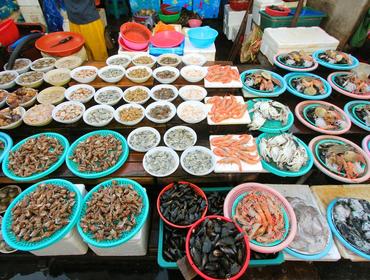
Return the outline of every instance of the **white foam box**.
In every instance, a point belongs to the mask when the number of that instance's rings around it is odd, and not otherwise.
[[[20,6],[20,10],[25,22],[30,23],[40,23],[46,25],[46,23],[43,12],[40,6]]]
[[[295,1],[293,2],[284,2],[284,6],[285,6],[289,8],[296,8],[298,6],[298,2],[300,1]],[[307,0],[304,0],[303,5],[305,7],[307,3]]]
[[[206,48],[197,48],[193,46],[190,42],[189,38],[185,37],[184,51],[184,55],[191,54],[200,54],[206,57],[207,61],[215,61],[216,53],[216,48],[214,42],[210,47]]]
[[[37,256],[50,256],[73,255],[83,255],[87,253],[88,247],[79,234],[77,230],[76,225],[70,232],[59,241],[50,246],[40,250],[29,251],[33,254]],[[83,198],[85,196],[86,192],[85,186],[82,184],[75,184],[81,193]]]
[[[253,17],[253,21],[258,25],[260,25],[260,15],[259,11],[262,10],[264,10],[267,6],[274,5],[283,5],[286,3],[280,0],[255,0],[253,4],[252,11]]]
[[[339,44],[339,40],[325,32],[324,30],[319,27],[298,27],[294,28],[286,27],[282,27],[278,28],[266,28],[264,31],[260,50],[273,65],[273,57],[277,54],[286,53],[297,50],[298,51],[304,51],[309,54],[310,54],[317,50],[321,49],[325,50],[330,49],[336,49]]]
[[[244,36],[246,37],[251,33],[252,29],[252,15],[251,13],[248,17],[247,25],[245,31]],[[234,41],[238,33],[239,29],[240,26],[232,26],[231,29],[231,40]]]
[[[224,7],[224,22],[225,24],[230,26],[235,25],[240,25],[246,12],[247,11],[236,11],[232,10],[229,4],[226,4]]]
[[[16,1],[19,6],[38,6],[40,7],[39,1],[37,0],[18,0]]]

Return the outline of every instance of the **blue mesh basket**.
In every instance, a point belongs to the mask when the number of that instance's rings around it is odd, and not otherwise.
[[[125,138],[121,134],[114,131],[108,130],[99,130],[92,132],[88,133],[77,139],[70,147],[67,154],[66,159],[66,164],[69,170],[74,174],[79,177],[90,179],[94,179],[103,177],[108,175],[114,172],[120,168],[124,164],[127,159],[129,154],[129,150],[127,142]],[[86,140],[89,136],[90,137],[94,135],[100,135],[105,136],[112,135],[121,142],[122,148],[122,153],[117,162],[114,166],[112,166],[106,170],[99,172],[82,172],[78,170],[78,164],[72,161],[70,158],[73,155],[74,151],[79,143]]]
[[[47,132],[46,133],[42,133],[31,136],[21,141],[14,146],[9,152],[13,152],[19,149],[24,143],[30,139],[39,137],[43,135],[57,139],[63,147],[64,149],[58,160],[54,163],[46,170],[32,175],[27,177],[21,177],[16,175],[8,168],[9,162],[9,153],[5,156],[2,163],[2,167],[4,175],[13,180],[21,182],[34,181],[42,178],[48,175],[53,172],[60,167],[63,163],[67,153],[69,147],[69,143],[67,139],[62,135],[57,133]]]
[[[11,247],[18,250],[26,251],[30,251],[39,250],[50,246],[59,241],[70,232],[77,222],[79,217],[82,205],[82,197],[80,192],[75,185],[68,181],[61,179],[51,179],[42,181],[35,184],[28,188],[15,198],[9,206],[6,211],[2,223],[2,234],[7,244]],[[24,198],[33,192],[41,184],[53,184],[67,189],[72,192],[76,193],[75,200],[75,205],[73,206],[69,224],[60,229],[53,234],[49,237],[43,239],[37,242],[19,241],[11,230],[12,221],[13,221],[12,211],[15,206]]]
[[[262,69],[250,69],[252,70],[248,70],[241,73],[240,78],[243,84],[243,89],[247,91],[247,92],[259,97],[275,97],[280,95],[286,91],[287,85],[285,80],[279,75],[271,71],[269,71]],[[280,86],[275,86],[273,91],[272,92],[261,90],[257,90],[245,84],[245,79],[247,75],[252,74],[262,70],[270,74],[271,74],[272,77],[276,79],[280,82]]]
[[[13,141],[11,137],[7,134],[2,132],[0,132],[0,141],[4,143],[4,149],[0,151],[0,164],[4,158],[9,152],[12,147],[13,143]]]
[[[370,105],[370,101],[359,100],[357,101],[351,101],[347,103],[344,107],[344,110],[354,124],[359,127],[367,131],[370,131],[370,126],[367,126],[365,122],[359,118],[358,117],[355,113],[355,108],[357,108],[359,106],[366,105]]]
[[[138,233],[143,226],[145,222],[148,217],[149,209],[149,200],[145,189],[138,183],[136,181],[124,178],[117,178],[108,180],[99,184],[95,187],[85,196],[77,227],[79,233],[85,241],[89,244],[99,248],[106,248],[115,247],[120,245],[128,241]],[[143,207],[141,213],[135,217],[136,221],[136,225],[129,231],[124,232],[118,239],[112,240],[96,241],[98,240],[94,239],[91,233],[85,233],[82,229],[80,225],[80,220],[84,217],[86,210],[87,206],[87,202],[91,199],[93,194],[101,188],[111,187],[113,181],[117,181],[119,185],[131,185],[138,193],[142,200]]]
[[[319,58],[319,55],[325,52],[324,50],[316,50],[312,55],[313,58],[321,65],[330,69],[339,70],[350,70],[358,66],[359,64],[359,60],[351,55],[348,56],[351,58],[352,62],[351,64],[332,64],[325,61]]]

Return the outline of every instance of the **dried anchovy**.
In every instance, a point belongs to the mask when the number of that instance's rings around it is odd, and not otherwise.
[[[143,109],[132,106],[131,107],[127,107],[120,110],[119,113],[119,117],[121,121],[125,122],[129,122],[134,121],[140,119],[143,115],[144,114]]]
[[[120,141],[112,135],[94,135],[89,137],[85,140],[79,143],[73,153],[73,155],[69,158],[78,165],[78,170],[82,172],[98,172],[106,170],[116,164],[122,153],[122,146]]]
[[[31,193],[18,202],[16,206],[12,210],[12,223],[11,230],[15,235],[18,240],[32,242],[37,242],[52,235],[57,231],[65,226],[69,223],[75,201],[76,192],[72,192],[65,188],[52,184],[40,184],[35,191]]]
[[[147,91],[146,91],[141,88],[135,88],[137,89],[127,91],[125,94],[125,99],[130,102],[140,102],[146,99],[147,99],[148,95]]]
[[[170,88],[161,88],[161,89],[154,91],[153,94],[155,98],[161,100],[165,100],[172,99],[175,95],[174,91]]]
[[[119,239],[124,232],[132,230],[136,224],[136,216],[141,213],[143,204],[142,199],[134,188],[130,185],[119,185],[117,181],[113,181],[111,186],[107,187],[103,187],[93,194],[91,200],[87,202],[86,212],[80,223],[81,227],[85,233],[92,234],[93,238],[99,241]]]
[[[193,145],[195,140],[193,135],[189,130],[181,128],[177,128],[169,132],[166,137],[166,140],[168,144],[169,145],[176,150],[184,150],[189,147]]]
[[[142,151],[147,151],[155,146],[158,140],[158,139],[155,133],[149,130],[143,130],[145,131],[140,131],[133,134],[132,135],[129,140],[129,144],[136,149]]]
[[[113,102],[119,99],[120,99],[121,95],[120,94],[117,90],[106,90],[97,95],[96,99],[101,103],[106,104]]]
[[[211,155],[207,153],[200,150],[195,150],[188,153],[187,153],[183,160],[184,165],[188,170],[194,174],[202,174],[210,170],[211,169],[213,164]]]
[[[27,177],[33,175],[33,174],[42,172],[46,170],[55,163],[63,152],[64,148],[58,139],[44,135],[41,135],[40,137],[28,139],[18,150],[14,151],[9,154],[9,159],[8,168],[16,175],[22,177]]]

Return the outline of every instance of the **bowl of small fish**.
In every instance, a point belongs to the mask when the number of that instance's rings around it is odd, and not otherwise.
[[[318,169],[330,177],[342,182],[349,183],[359,183],[367,181],[370,177],[370,159],[366,153],[357,145],[350,141],[344,138],[336,136],[322,135],[324,136],[317,136],[310,141],[309,146],[314,154],[314,162]]]
[[[150,79],[151,75],[152,77],[152,72],[153,72],[151,68],[144,66],[135,66],[128,68],[126,72],[126,77],[131,81],[135,83],[143,83]]]
[[[202,101],[207,95],[207,90],[203,87],[195,85],[188,85],[181,87],[179,90],[179,94],[181,98],[185,101]]]
[[[78,84],[70,87],[65,91],[65,96],[68,101],[75,101],[83,103],[86,103],[90,101],[94,96],[95,92],[95,88],[92,86],[85,84]]]
[[[160,142],[161,138],[161,137],[159,133],[155,128],[149,127],[139,127],[131,132],[128,136],[127,140],[129,148],[137,152],[146,152],[158,146]]]
[[[22,74],[27,72],[28,71],[29,71],[32,61],[30,59],[22,58],[18,58],[20,59],[16,59],[14,63],[13,68],[11,69],[8,68],[8,64],[7,62],[4,66],[4,70],[14,70],[18,72],[18,74]]]
[[[67,124],[75,123],[81,119],[85,111],[85,107],[83,103],[76,101],[68,101],[60,104],[56,106],[53,110],[52,114],[52,118],[57,122]]]
[[[223,279],[237,280],[245,274],[250,260],[250,247],[248,237],[243,233],[241,228],[234,222],[230,219],[222,216],[213,215],[207,216],[197,221],[188,231],[186,239],[186,253],[187,259],[196,273],[204,279],[210,280]],[[222,233],[222,237],[220,240],[218,236]]]
[[[183,67],[180,72],[182,77],[187,81],[191,83],[194,83],[199,82],[203,80],[207,74],[207,69],[203,67],[195,65],[189,65],[184,67]]]
[[[94,81],[97,76],[98,72],[98,70],[96,67],[92,66],[81,66],[72,70],[70,74],[73,79],[78,82],[84,84]]]
[[[324,79],[317,75],[308,73],[290,73],[283,76],[287,84],[287,90],[294,95],[304,99],[317,100],[324,99],[331,95],[332,89],[329,83]]]
[[[177,68],[169,66],[162,66],[153,70],[153,77],[159,82],[163,84],[168,84],[172,83],[179,77],[180,73],[180,72]]]
[[[180,161],[183,169],[188,173],[195,176],[204,176],[209,174],[213,172],[215,167],[216,161],[215,157],[212,151],[206,147],[200,146],[193,146],[186,149],[181,155]]]
[[[69,69],[63,68],[59,68],[61,69],[57,69],[51,70],[46,73],[45,72],[44,78],[45,82],[51,85],[56,86],[63,86],[69,83],[71,79],[71,72]]]
[[[17,71],[13,70],[8,70],[0,72],[0,89],[8,89],[14,87],[16,83],[16,79],[19,75]]]
[[[136,66],[145,66],[151,68],[154,66],[157,60],[154,56],[146,54],[138,54],[132,58],[132,63]]]
[[[311,55],[308,54],[303,51],[293,51],[288,53],[280,54],[274,56],[274,63],[279,67],[286,70],[296,72],[307,72],[315,70],[318,66],[318,63],[313,59]]]
[[[131,56],[124,54],[117,54],[119,55],[114,55],[107,58],[106,63],[108,65],[113,65],[120,66],[124,68],[128,68],[127,67],[131,62]]]
[[[359,77],[356,73],[352,72],[334,72],[329,75],[327,79],[329,83],[335,91],[350,97],[357,99],[370,99],[370,81],[368,77]]]
[[[43,83],[44,79],[44,74],[43,72],[31,71],[18,75],[15,81],[19,86],[33,88],[38,88]]]
[[[122,66],[114,65],[108,65],[98,70],[98,76],[104,81],[108,83],[116,83],[120,81],[124,76],[125,74],[125,70]]]
[[[44,126],[48,124],[52,121],[52,112],[55,107],[54,105],[48,104],[38,104],[34,106],[27,110],[23,118],[23,122],[28,125],[31,126],[35,126],[39,127]]]
[[[162,146],[158,146],[149,150],[149,151],[145,153],[143,160],[143,166],[146,172],[155,177],[166,177],[170,175],[176,171],[179,165],[179,158],[177,154],[173,149],[166,147]]]
[[[172,119],[176,114],[176,109],[175,105],[170,102],[166,101],[157,101],[152,103],[147,106],[145,112],[145,116],[151,121],[155,123],[166,123]]]
[[[175,126],[166,131],[164,135],[164,143],[169,147],[177,151],[183,151],[192,146],[194,146],[197,140],[197,135],[195,131],[191,128],[186,126]]]
[[[182,58],[182,62],[186,65],[192,65],[203,66],[207,61],[206,57],[203,55],[194,53],[192,54],[188,54],[183,56]]]
[[[179,118],[183,121],[187,123],[192,124],[198,123],[206,119],[208,113],[207,106],[203,103],[199,101],[185,101],[180,104],[177,109],[177,114]]]
[[[113,120],[115,112],[115,109],[111,106],[103,104],[99,104],[101,105],[96,105],[91,107],[84,112],[83,115],[83,119],[86,124],[96,127],[102,127],[107,125]]]
[[[273,72],[265,70],[257,69],[251,69],[253,70],[248,70],[241,73],[240,78],[243,84],[243,90],[251,94],[262,97],[274,97],[278,96],[283,93],[284,93],[287,87],[285,80],[279,75]]]
[[[349,116],[353,124],[367,131],[370,131],[370,101],[350,101],[345,105],[344,109],[345,113]]]
[[[134,86],[126,89],[123,93],[123,100],[128,103],[134,103],[142,105],[147,102],[150,98],[150,94],[151,90],[148,88],[144,86]]]
[[[8,185],[1,188],[0,189],[0,214],[4,213],[11,203],[22,191],[20,187],[16,185]]]
[[[7,95],[6,102],[6,103],[9,107],[14,108],[18,106],[21,106],[26,108],[32,106],[35,102],[37,98],[37,94],[38,92],[37,90],[32,88],[22,87]]]
[[[181,62],[181,57],[175,54],[161,54],[157,59],[157,63],[161,66],[168,66],[177,67]]]
[[[316,50],[312,55],[313,58],[321,65],[328,68],[336,70],[350,70],[358,66],[360,64],[359,63],[358,59],[347,53],[335,50]]]
[[[295,109],[295,113],[300,122],[309,128],[318,132],[326,134],[337,135],[346,133],[351,127],[351,122],[348,116],[338,107],[330,103],[322,101],[304,101],[297,104]]]
[[[123,95],[123,93],[122,89],[116,86],[108,86],[100,89],[95,92],[94,97],[95,102],[99,104],[103,104],[113,106],[117,104],[121,99]]]
[[[37,94],[37,101],[41,104],[49,104],[56,105],[60,103],[64,100],[64,94],[66,89],[64,87],[56,86],[52,86],[54,87],[49,87],[41,91]]]
[[[31,67],[30,65],[31,70],[36,71],[40,71],[45,73],[53,69],[56,61],[56,59],[52,57],[42,57],[44,58],[40,58],[32,62]]]
[[[72,70],[80,66],[83,62],[81,58],[77,56],[73,56],[73,55],[71,56],[63,57],[59,59],[55,62],[55,67],[58,69],[65,68],[71,70]]]
[[[178,95],[178,91],[176,87],[172,85],[162,84],[161,85],[157,85],[153,87],[150,91],[150,96],[153,100],[158,101],[166,101],[171,102],[176,99]]]
[[[264,169],[276,175],[283,177],[299,177],[309,172],[313,165],[313,156],[310,150],[303,141],[289,133],[284,133],[279,135],[263,133],[257,138],[256,142],[258,147],[258,151],[261,157],[261,162]]]
[[[13,129],[21,125],[24,115],[26,111],[23,107],[19,107],[13,108],[7,107],[7,108],[0,110],[0,129],[5,130]]]
[[[161,219],[168,225],[173,228],[184,229],[188,229],[197,221],[206,216],[208,205],[207,197],[201,188],[192,183],[184,181],[178,181],[170,184],[163,188],[159,194],[157,200],[157,210]]]
[[[144,107],[138,104],[124,104],[116,109],[114,113],[114,117],[116,121],[124,125],[131,126],[133,126],[139,123],[144,119],[145,115],[145,111]]]

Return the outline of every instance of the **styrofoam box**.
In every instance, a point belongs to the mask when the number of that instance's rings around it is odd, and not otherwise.
[[[284,2],[284,6],[288,7],[289,8],[296,8],[298,4],[298,1],[293,1],[295,2]],[[307,0],[304,0],[303,6],[305,7],[307,3]]]
[[[252,11],[253,17],[253,21],[258,25],[260,25],[260,15],[258,11],[266,9],[264,8],[271,5],[284,5],[285,3],[285,2],[278,0],[255,0],[253,4]]]
[[[20,6],[20,10],[25,22],[36,23],[40,23],[46,25],[45,19],[42,11],[40,7],[41,6]]]
[[[33,254],[39,256],[49,256],[72,255],[83,255],[87,253],[88,247],[79,234],[75,226],[70,232],[59,241],[50,246],[40,250],[30,251]],[[76,184],[76,186],[79,190],[84,197],[86,193],[84,184]]]
[[[276,54],[285,53],[297,50],[301,50],[310,54],[317,50],[321,49],[325,50],[330,49],[336,49],[339,44],[339,41],[319,27],[298,27],[294,28],[283,27],[279,28],[266,28],[264,31],[260,50],[273,65],[273,58]]]
[[[207,61],[215,61],[216,51],[215,43],[214,45],[213,43],[210,47],[206,48],[197,48],[193,46],[190,42],[189,38],[185,37],[184,54],[184,55],[191,54],[200,54],[206,57]]]
[[[224,23],[226,23],[226,25],[240,25],[242,21],[246,11],[235,11],[231,9],[229,4],[226,4],[224,7]]]
[[[248,17],[247,25],[245,31],[244,35],[245,37],[249,35],[251,33],[252,29],[252,15],[251,13]],[[238,33],[239,29],[240,26],[238,25],[236,26],[232,26],[231,29],[231,40],[234,41]]]
[[[123,49],[120,47],[119,46],[118,53],[119,54],[123,54],[131,56],[131,58],[132,58],[137,55],[142,54],[148,54],[149,52],[149,47],[148,50],[144,52],[145,51],[127,51]]]
[[[38,6],[40,7],[39,1],[37,0],[18,0],[16,1],[19,6]]]

